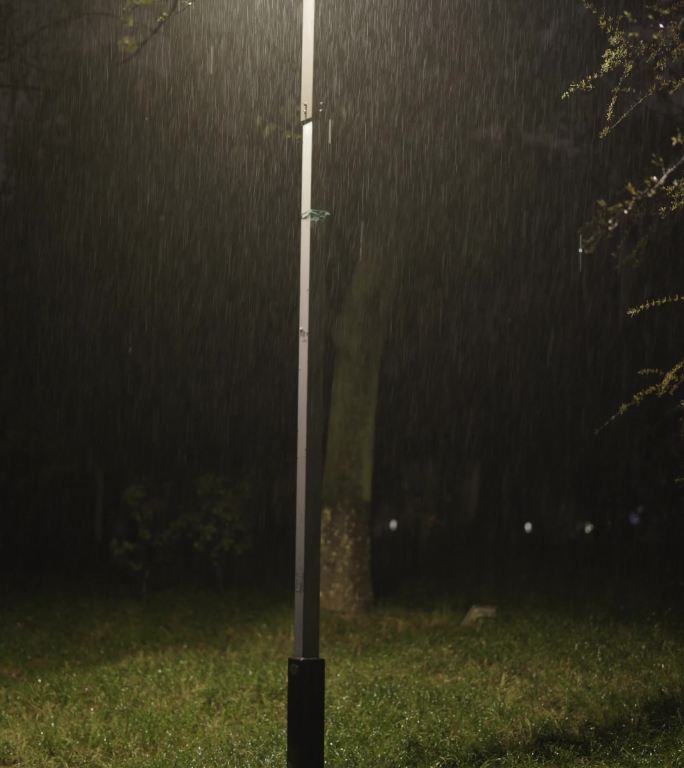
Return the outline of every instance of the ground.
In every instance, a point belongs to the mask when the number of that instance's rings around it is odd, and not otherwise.
[[[361,620],[324,615],[321,648],[328,662],[326,764],[332,768],[529,768],[576,766],[599,768],[684,768],[684,634],[681,620],[658,611],[622,615],[609,608],[556,608],[551,604],[513,603],[499,606],[498,618],[475,629],[459,625],[467,604],[410,598],[379,606]],[[285,765],[286,659],[291,649],[291,615],[289,599],[246,594],[221,596],[194,592],[155,593],[145,602],[129,598],[71,594],[5,597],[0,636],[0,766],[156,768],[257,768]]]

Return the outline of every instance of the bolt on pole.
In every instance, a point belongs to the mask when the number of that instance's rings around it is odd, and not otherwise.
[[[295,638],[293,655],[288,661],[287,768],[324,768],[324,691],[325,663],[319,656],[320,531],[322,456],[321,407],[322,341],[318,292],[320,265],[311,262],[311,206],[313,147],[313,92],[315,0],[303,0],[302,35],[302,60],[300,118],[302,130],[299,339],[296,516],[295,593]]]

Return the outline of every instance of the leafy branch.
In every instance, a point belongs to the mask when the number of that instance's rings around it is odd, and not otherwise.
[[[583,79],[572,84],[563,97],[582,91],[592,91],[599,81],[608,82],[610,91],[604,124],[600,135],[605,138],[637,109],[656,96],[666,101],[670,112],[677,121],[681,117],[673,97],[684,85],[684,0],[659,0],[645,3],[639,13],[627,10],[612,14],[600,9],[592,0],[584,0],[585,6],[595,15],[607,41],[600,68]],[[684,211],[684,153],[667,161],[658,155],[652,158],[654,169],[639,185],[630,182],[626,187],[627,195],[612,204],[600,199],[594,216],[582,233],[584,250],[590,253],[606,241],[613,244],[613,256],[637,262],[645,251],[653,234],[669,218]],[[684,138],[681,125],[672,135],[672,147],[684,147]]]
[[[626,186],[626,195],[611,204],[599,199],[594,217],[582,229],[584,252],[594,253],[601,244],[612,242],[612,255],[620,260],[637,262],[644,253],[654,232],[670,219],[684,212],[684,180],[681,175],[684,170],[684,152],[682,155],[669,164],[665,163],[662,157],[652,157],[652,163],[655,173],[646,177],[638,187],[630,181]],[[681,132],[672,137],[673,145],[684,145]]]
[[[154,19],[152,25],[138,37],[130,33],[120,38],[119,47],[124,56],[124,61],[128,61],[139,54],[144,47],[162,31],[172,18],[178,16],[191,8],[194,0],[126,0],[122,11],[121,18],[126,27],[132,30],[140,26],[141,18],[141,12],[149,17],[152,10]],[[167,7],[160,12],[156,10],[161,5]]]
[[[600,246],[609,245],[613,256],[621,267],[629,260],[637,264],[657,235],[661,236],[680,223],[684,208],[684,135],[681,124],[682,108],[673,97],[684,87],[684,0],[653,0],[643,3],[638,11],[625,10],[621,1],[621,10],[611,13],[598,7],[592,0],[584,0],[584,4],[597,18],[599,26],[606,35],[606,44],[599,69],[571,86],[564,97],[580,91],[592,91],[601,81],[609,86],[608,103],[601,135],[604,139],[637,110],[658,97],[675,125],[671,139],[672,155],[666,160],[657,154],[652,157],[653,170],[639,183],[627,182],[624,194],[612,203],[599,199],[595,215],[582,231],[582,250],[594,253]],[[680,395],[684,380],[684,358],[667,370],[647,369],[640,371],[641,376],[656,376],[656,381],[635,393],[597,432],[601,431],[615,420],[652,399],[676,398],[674,410],[680,421],[680,432],[684,437],[684,401]],[[629,309],[627,314],[631,319],[656,308],[684,301],[684,294],[675,293],[647,301]]]
[[[649,399],[653,397],[661,399],[667,397],[675,397],[684,383],[684,358],[666,372],[655,369],[644,369],[638,373],[645,375],[656,375],[661,377],[659,381],[636,392],[628,402],[622,403],[618,409],[596,432],[597,434],[619,418],[623,416],[630,411],[644,404]],[[680,410],[684,407],[684,401],[679,401],[675,407]]]
[[[684,300],[684,295],[676,294],[675,295],[663,297],[645,302],[638,306],[631,308],[626,312],[629,317],[634,317],[646,311],[662,306],[679,302]]]
[[[584,5],[597,17],[599,26],[607,36],[607,43],[599,70],[572,84],[563,97],[568,97],[578,91],[591,91],[600,79],[614,79],[601,135],[604,138],[650,98],[659,95],[670,97],[684,85],[682,62],[684,58],[684,0],[663,0],[647,3],[639,14],[626,10],[616,15],[600,11],[592,0],[584,0]]]

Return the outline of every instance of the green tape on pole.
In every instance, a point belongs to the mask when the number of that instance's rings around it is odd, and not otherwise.
[[[319,222],[324,221],[332,215],[329,211],[318,209],[312,209],[302,214],[301,219],[310,219],[313,224]]]

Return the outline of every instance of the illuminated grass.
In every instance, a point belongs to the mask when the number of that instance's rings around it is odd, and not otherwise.
[[[324,616],[323,652],[327,660],[327,765],[336,768],[518,768],[575,766],[684,768],[684,639],[677,625],[535,610],[503,609],[498,619],[475,630],[460,627],[461,609],[415,610],[396,605],[377,608],[369,617],[352,622]],[[191,768],[285,766],[285,661],[290,652],[290,604],[188,593],[155,595],[146,603],[117,599],[96,600],[65,597],[53,602],[17,600],[4,611],[0,639],[0,766],[53,767]]]

